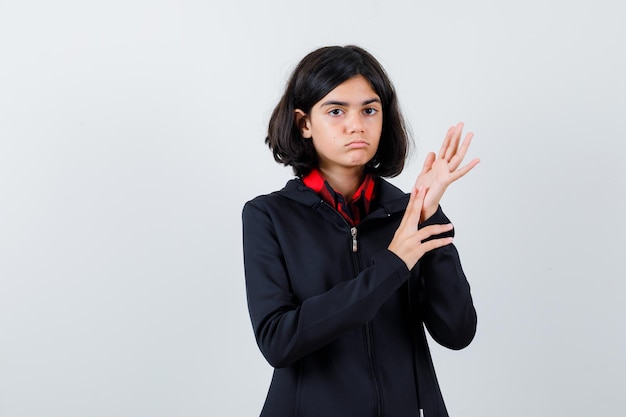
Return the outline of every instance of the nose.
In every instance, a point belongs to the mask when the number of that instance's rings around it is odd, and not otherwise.
[[[346,126],[349,133],[360,133],[364,131],[364,126],[362,116],[359,112],[350,112],[346,120]]]

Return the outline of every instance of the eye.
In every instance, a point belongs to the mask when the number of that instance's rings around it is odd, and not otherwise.
[[[332,109],[327,113],[330,114],[332,116],[339,116],[343,114],[343,110],[336,108],[337,109]]]
[[[374,115],[378,113],[378,109],[374,108],[367,108],[362,111],[367,115],[371,115],[370,116]]]

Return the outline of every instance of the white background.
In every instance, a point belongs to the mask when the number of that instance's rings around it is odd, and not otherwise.
[[[261,408],[272,373],[256,346],[247,314],[241,251],[240,208],[249,198],[281,188],[292,172],[276,164],[263,142],[269,116],[294,65],[308,52],[320,46],[355,43],[366,48],[382,61],[395,84],[416,141],[415,153],[404,173],[392,182],[408,191],[427,151],[437,150],[448,126],[462,120],[476,135],[469,155],[483,160],[471,174],[450,188],[442,204],[458,230],[456,242],[473,291],[480,322],[476,339],[466,350],[454,352],[432,345],[436,367],[451,416],[623,416],[625,403],[626,337],[624,297],[625,217],[626,25],[619,1],[390,1],[374,0],[293,2],[289,1],[0,1],[0,417],[65,417],[256,416]]]

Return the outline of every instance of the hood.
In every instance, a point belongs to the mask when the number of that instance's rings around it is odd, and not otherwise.
[[[382,178],[377,177],[378,208],[374,211],[382,210],[387,214],[394,214],[405,210],[409,200],[409,194],[405,193],[398,188]],[[288,181],[284,188],[277,192],[279,195],[305,205],[315,208],[321,204],[321,199],[313,190],[304,185],[301,179],[293,179]]]

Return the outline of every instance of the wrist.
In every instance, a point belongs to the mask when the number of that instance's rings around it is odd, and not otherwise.
[[[424,222],[434,215],[437,211],[439,207],[438,205],[434,207],[423,207],[420,217],[420,223]]]

